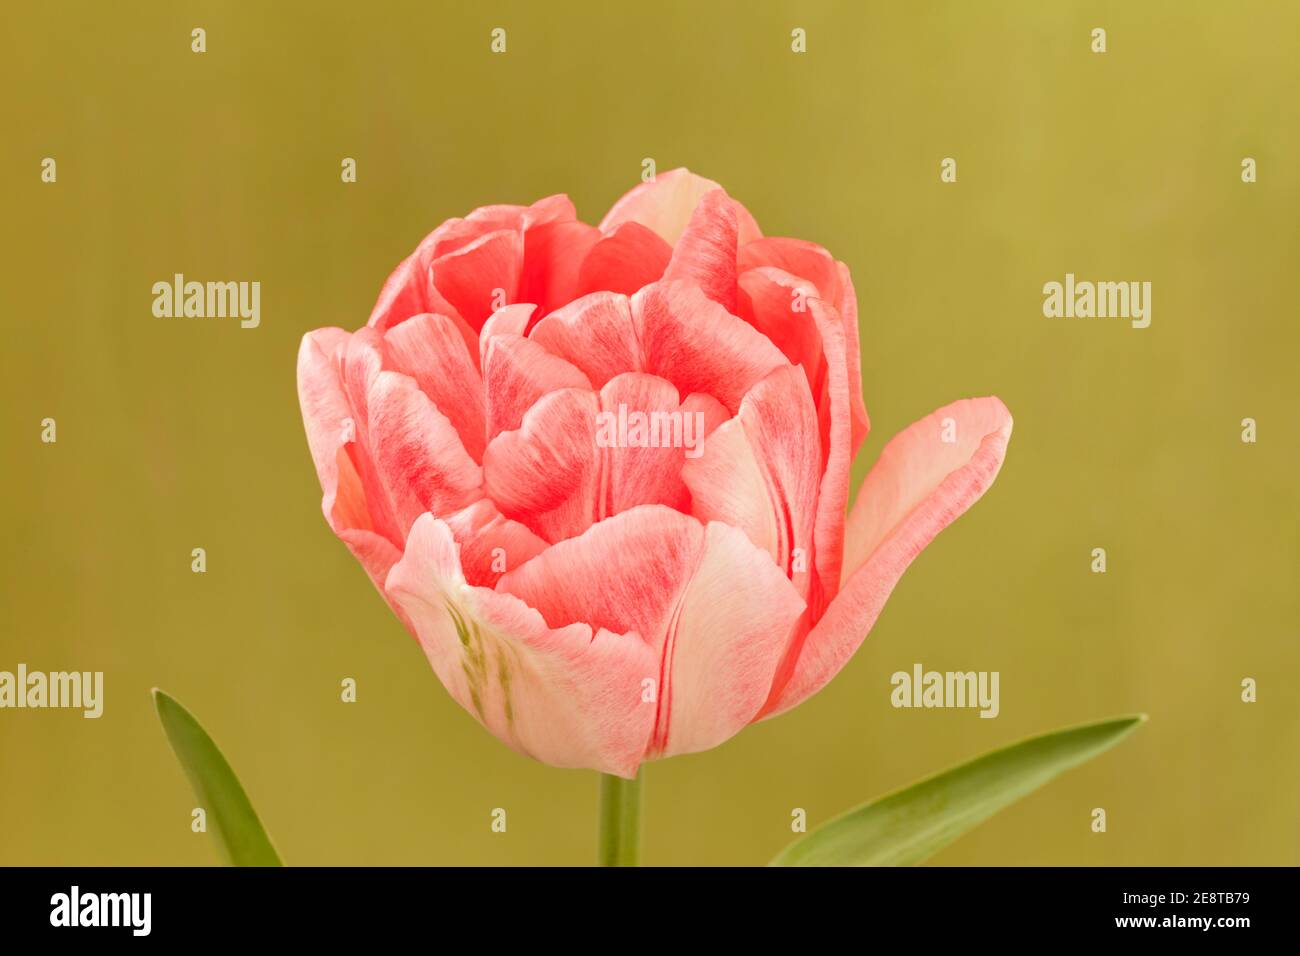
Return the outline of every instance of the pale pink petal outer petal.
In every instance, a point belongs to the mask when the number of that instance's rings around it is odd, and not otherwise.
[[[642,183],[632,189],[613,205],[600,224],[601,232],[609,233],[624,222],[637,222],[653,230],[670,245],[674,245],[683,233],[696,206],[702,197],[711,190],[721,188],[717,182],[695,175],[683,167],[657,175],[654,180]],[[742,206],[738,209],[739,223],[739,237],[742,244],[761,238],[761,233],[751,215]]]
[[[673,250],[671,260],[663,276],[665,282],[683,280],[695,284],[707,297],[720,304],[732,314],[736,314],[737,241],[738,221],[735,202],[720,188],[705,194],[696,207],[685,230]]]
[[[844,568],[845,579],[841,591],[804,640],[788,683],[775,688],[762,716],[773,716],[793,707],[822,688],[842,668],[862,642],[906,567],[935,536],[979,499],[995,479],[1001,467],[1012,428],[1012,417],[1004,404],[995,396],[954,402],[921,419],[891,439],[862,485],[849,520]],[[955,425],[956,442],[944,442],[947,418]]]
[[[634,635],[618,635],[582,624],[550,629],[538,612],[511,595],[468,584],[463,575],[451,529],[431,515],[424,515],[413,525],[404,555],[388,576],[385,589],[403,611],[434,670],[450,694],[494,735],[521,753],[555,766],[591,768],[627,777],[633,777],[645,751],[654,720],[654,704],[643,701],[643,681],[654,678],[659,668],[656,654]]]
[[[737,529],[718,523],[708,524],[702,555],[681,601],[677,622],[664,651],[666,676],[661,687],[662,696],[651,754],[659,757],[704,751],[724,742],[751,722],[767,699],[777,668],[788,648],[794,627],[806,605],[785,575]]]

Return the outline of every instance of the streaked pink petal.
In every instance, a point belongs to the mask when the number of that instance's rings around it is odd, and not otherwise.
[[[706,447],[708,432],[728,417],[724,408],[708,396],[695,395],[680,405],[677,389],[663,379],[641,373],[625,373],[610,380],[600,391],[602,421],[598,422],[597,441],[602,457],[601,499],[598,508],[598,519],[644,504],[664,504],[681,511],[689,511],[689,493],[681,478],[681,468],[688,455],[696,458]]]
[[[475,353],[471,353],[456,322],[446,316],[426,314],[414,317],[393,328],[383,337],[392,368],[413,378],[439,411],[451,420],[466,450],[476,462],[481,460],[485,445],[486,421],[483,388]]]
[[[591,389],[591,383],[579,369],[563,359],[552,354],[536,342],[515,334],[496,334],[487,342],[483,376],[486,395],[488,440],[502,431],[518,429],[526,411],[545,394],[564,388]]]
[[[449,514],[444,520],[452,532],[459,547],[459,555],[464,574],[469,584],[492,587],[503,573],[526,562],[549,546],[547,542],[535,535],[523,525],[505,518],[490,500],[482,498],[462,510]]]
[[[405,554],[389,575],[385,589],[402,608],[431,665],[449,693],[489,731],[521,753],[555,766],[588,768],[633,777],[644,753],[654,719],[654,705],[642,702],[642,682],[656,676],[659,662],[652,650],[634,636],[595,631],[584,623],[550,629],[538,612],[512,596],[468,584],[461,570],[451,529],[430,515],[423,515],[412,529]]]
[[[939,532],[968,509],[991,486],[1003,462],[1012,427],[1011,415],[999,399],[993,397],[958,401],[909,426],[890,441],[862,485],[848,522],[843,588],[802,643],[789,681],[776,687],[764,714],[775,714],[791,708],[824,686],[845,664],[865,638],[906,567]],[[944,442],[945,419],[952,419],[956,429],[956,442]]]
[[[747,394],[736,417],[716,430],[706,444],[702,457],[687,460],[681,474],[691,493],[692,513],[702,521],[719,521],[742,530],[793,582],[801,597],[810,594],[814,564],[814,527],[821,469],[816,413],[802,370],[788,365],[769,374]]]
[[[600,291],[607,291],[631,295],[644,286],[661,278],[672,256],[672,248],[654,231],[634,221],[622,223],[593,246],[582,263],[578,279],[579,295]]]
[[[427,511],[439,516],[461,508],[481,496],[482,472],[462,445],[454,427],[409,376],[385,370],[377,375],[368,394],[368,422],[367,439],[369,450],[385,490],[391,512],[403,536],[419,515]]]
[[[551,628],[580,623],[614,632],[635,634],[659,656],[679,602],[696,564],[704,538],[704,527],[697,521],[662,505],[646,505],[616,515],[586,529],[581,535],[556,543],[531,561],[500,577],[496,590],[511,593],[538,610]]]
[[[536,305],[529,303],[518,303],[505,306],[493,313],[484,324],[479,334],[478,351],[481,368],[485,362],[488,345],[495,336],[503,334],[512,335],[525,335],[531,322],[531,317],[536,310]]]
[[[540,320],[529,333],[529,338],[545,347],[549,352],[568,361],[583,371],[597,389],[619,373],[641,370],[641,357],[633,325],[630,300],[620,293],[597,292],[586,296],[553,312]]]
[[[584,389],[564,389],[546,394],[525,414],[519,430],[501,432],[489,442],[484,454],[484,490],[505,516],[519,522],[552,543],[579,534],[595,520],[598,501],[598,450],[595,444],[595,422],[599,408],[596,394]]]
[[[703,196],[693,212],[686,228],[673,250],[672,257],[663,277],[666,282],[682,280],[694,283],[707,297],[720,304],[731,313],[736,313],[737,238],[738,223],[735,203],[722,189],[714,189]]]
[[[708,298],[692,283],[661,283],[650,285],[631,298],[633,323],[642,354],[641,370],[665,378],[676,386],[681,393],[706,392],[734,411],[752,386],[775,369],[789,364],[779,350],[758,331]]]

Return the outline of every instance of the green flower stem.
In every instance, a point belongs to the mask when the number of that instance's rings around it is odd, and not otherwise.
[[[598,853],[598,863],[602,866],[637,866],[639,862],[640,838],[640,812],[642,789],[642,777],[639,769],[636,778],[631,780],[602,773],[600,781],[600,823]]]

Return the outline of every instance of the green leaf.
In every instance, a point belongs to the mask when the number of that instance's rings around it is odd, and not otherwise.
[[[192,786],[200,805],[206,812],[208,826],[227,862],[237,866],[282,866],[281,861],[236,775],[214,742],[190,712],[172,697],[155,687],[153,691],[154,703],[165,732]]]
[[[1062,773],[1108,750],[1146,720],[1146,715],[1132,715],[1060,730],[1028,739],[994,751],[857,808],[833,820],[789,845],[769,864],[777,866],[864,866],[911,865],[921,862],[1003,808],[1035,790]]]

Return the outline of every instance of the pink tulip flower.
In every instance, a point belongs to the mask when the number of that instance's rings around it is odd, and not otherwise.
[[[448,692],[495,736],[538,761],[632,777],[645,760],[714,748],[752,722],[787,711],[821,689],[855,653],[911,559],[992,485],[1005,455],[1013,419],[996,396],[957,401],[916,422],[888,442],[848,512],[850,464],[869,427],[861,389],[856,298],[847,267],[812,242],[763,237],[749,212],[715,183],[680,168],[630,190],[595,228],[578,220],[567,196],[552,196],[529,206],[491,205],[437,227],[390,276],[366,325],[353,333],[330,327],[306,334],[298,358],[298,387],[310,450],[322,485],[324,515],[417,641]]]

